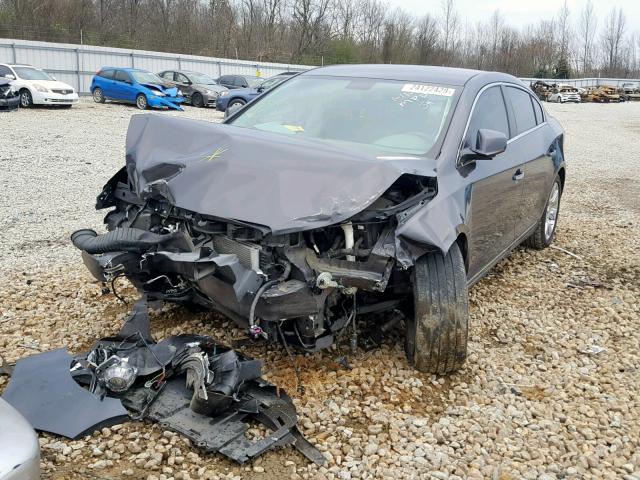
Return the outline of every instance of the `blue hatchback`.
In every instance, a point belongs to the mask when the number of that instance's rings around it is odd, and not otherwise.
[[[149,107],[160,108],[169,108],[179,110],[183,110],[180,104],[185,100],[182,94],[176,87],[170,87],[164,84],[162,79],[154,73],[139,69],[104,67],[92,78],[91,91],[94,101],[98,103],[104,103],[106,99],[110,99],[134,103],[138,108],[143,110]]]

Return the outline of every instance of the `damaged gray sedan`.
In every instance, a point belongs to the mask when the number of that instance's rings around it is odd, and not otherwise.
[[[524,240],[533,248],[546,248],[553,240],[565,178],[562,129],[525,85],[509,74],[420,66],[365,65],[324,67],[303,73],[278,86],[219,124],[147,114],[133,116],[127,133],[126,164],[105,186],[97,201],[97,209],[112,208],[104,219],[109,233],[99,235],[90,229],[75,232],[72,239],[91,272],[102,282],[125,276],[141,291],[158,300],[197,304],[220,311],[248,329],[250,334],[312,351],[330,346],[343,331],[351,332],[352,342],[374,331],[385,331],[400,318],[406,327],[405,353],[418,370],[442,374],[459,368],[466,358],[468,330],[467,287],[480,279],[494,265]]]

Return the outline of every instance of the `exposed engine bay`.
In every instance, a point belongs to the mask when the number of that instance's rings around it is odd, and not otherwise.
[[[98,201],[98,208],[116,207],[105,216],[108,233],[99,236],[92,230],[79,230],[72,235],[73,244],[82,251],[84,262],[97,279],[106,283],[124,275],[140,290],[157,299],[181,303],[191,302],[220,311],[248,329],[252,335],[285,342],[306,350],[322,349],[332,344],[337,333],[348,327],[355,329],[356,315],[396,310],[402,307],[410,292],[408,273],[396,265],[394,232],[398,214],[432,197],[436,190],[431,178],[404,174],[379,198],[367,208],[346,222],[318,229],[273,235],[267,228],[235,221],[218,219],[172,206],[166,199],[154,196],[143,201],[132,195],[125,168],[105,187]]]
[[[226,125],[146,114],[132,117],[127,135],[126,165],[107,182],[97,199],[96,209],[111,209],[104,219],[108,232],[99,236],[94,230],[79,230],[72,235],[73,244],[83,252],[84,262],[96,278],[105,283],[124,276],[149,297],[178,303],[195,303],[221,312],[248,329],[252,336],[279,341],[310,351],[331,346],[339,332],[351,328],[353,344],[359,315],[394,312],[394,317],[413,307],[410,273],[414,260],[429,251],[446,251],[444,234],[425,227],[425,217],[437,192],[435,160],[409,156],[377,158],[371,153],[340,149],[303,139],[292,138]],[[452,231],[437,213],[442,230]]]

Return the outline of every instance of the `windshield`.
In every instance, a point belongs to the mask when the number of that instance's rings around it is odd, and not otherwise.
[[[398,154],[425,155],[434,146],[445,130],[451,114],[456,97],[456,90],[448,86],[378,79],[333,77],[315,77],[306,75],[294,78],[264,96],[229,122],[236,126],[293,136],[315,139],[361,151],[363,147],[377,155]]]
[[[158,84],[162,85],[164,83],[162,79],[157,75],[153,73],[144,71],[131,71],[130,73],[136,82],[143,84],[145,83]]]
[[[43,71],[32,67],[13,67],[18,77],[25,80],[53,80],[53,78]]]
[[[264,81],[262,78],[258,77],[246,76],[245,78],[248,84],[249,89],[250,88],[256,88]]]
[[[215,85],[218,83],[213,79],[206,74],[196,73],[191,73],[187,74],[189,75],[191,81],[196,84],[209,85]]]

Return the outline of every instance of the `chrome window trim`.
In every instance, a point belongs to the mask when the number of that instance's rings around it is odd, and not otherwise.
[[[544,121],[534,127],[523,132],[507,140],[507,145],[516,140],[536,130],[547,123],[547,117],[546,113],[538,99],[533,95],[529,89],[513,83],[501,81],[490,83],[481,88],[476,95],[466,122],[466,124],[458,149],[456,163],[458,167],[463,166],[460,162],[460,157],[464,140],[466,138],[471,119],[475,111],[476,106],[480,96],[488,89],[497,86],[505,86],[517,88],[523,91],[538,102],[543,113]],[[504,105],[508,117],[509,111],[506,104],[506,99],[503,98]]]

